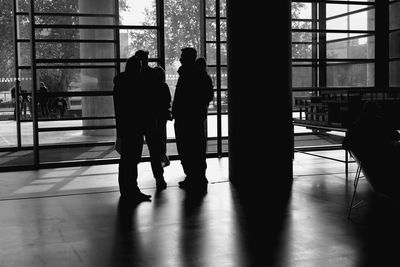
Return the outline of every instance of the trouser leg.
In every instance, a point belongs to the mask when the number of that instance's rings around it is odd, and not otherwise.
[[[175,120],[174,127],[175,131],[176,143],[178,153],[181,163],[183,170],[187,177],[191,176],[190,175],[190,170],[188,158],[190,147],[190,143],[188,142],[187,131],[187,126],[185,126],[185,122],[183,122]]]
[[[163,176],[164,171],[161,162],[160,158],[161,152],[161,145],[160,136],[156,124],[150,124],[147,128],[145,134],[146,142],[149,150],[150,156],[150,161],[152,169],[153,174],[156,179],[160,179],[164,177]]]
[[[136,192],[139,190],[137,185],[138,171],[137,166],[140,160],[141,155],[142,151],[143,141],[143,137],[137,133],[132,136],[122,138],[121,143],[121,154],[119,166],[118,182],[121,195],[128,195]]]

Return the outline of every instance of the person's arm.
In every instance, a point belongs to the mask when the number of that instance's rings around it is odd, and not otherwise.
[[[115,118],[116,126],[116,131],[117,139],[121,137],[121,119],[122,113],[121,106],[122,108],[121,101],[121,97],[119,87],[120,86],[118,81],[115,77],[114,79],[113,97],[114,109]]]
[[[214,93],[212,80],[210,76],[208,74],[207,77],[206,85],[207,91],[207,104],[208,104],[212,101],[214,97]]]

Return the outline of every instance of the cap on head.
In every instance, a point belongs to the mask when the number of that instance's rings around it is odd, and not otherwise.
[[[149,51],[141,50],[139,50],[135,52],[135,56],[142,60],[143,59],[148,59]]]

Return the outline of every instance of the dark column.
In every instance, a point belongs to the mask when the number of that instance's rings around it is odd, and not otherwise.
[[[239,190],[259,201],[262,208],[265,202],[269,206],[274,204],[268,200],[284,195],[290,191],[292,181],[293,139],[291,105],[291,26],[290,18],[291,14],[291,8],[290,1],[286,0],[275,1],[267,4],[266,8],[253,4],[244,5],[241,1],[227,0],[228,57],[229,133],[229,175],[231,181]]]

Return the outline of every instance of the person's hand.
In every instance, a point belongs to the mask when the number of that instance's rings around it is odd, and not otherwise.
[[[121,138],[117,138],[115,144],[114,143],[114,148],[120,155],[121,153]]]

